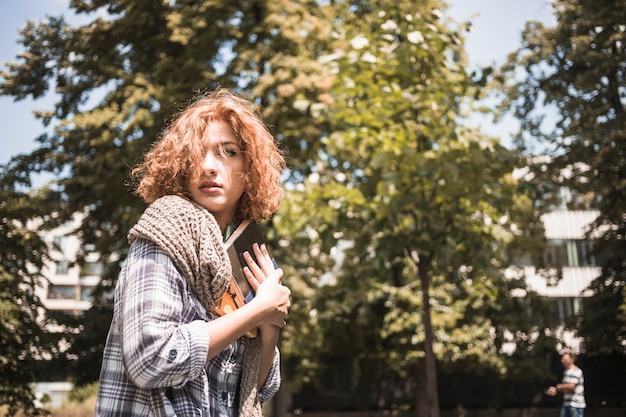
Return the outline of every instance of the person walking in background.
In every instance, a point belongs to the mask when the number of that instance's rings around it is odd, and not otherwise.
[[[131,174],[139,196],[149,205],[128,234],[130,247],[116,286],[113,318],[105,346],[95,415],[135,417],[157,416],[262,417],[261,403],[277,393],[281,382],[277,341],[290,306],[290,290],[281,283],[283,272],[275,267],[265,245],[252,247],[257,263],[246,252],[244,273],[256,295],[251,301],[226,315],[218,314],[220,302],[230,282],[232,271],[224,242],[239,223],[247,219],[262,220],[276,212],[283,194],[279,179],[285,162],[254,104],[227,90],[221,89],[200,96],[177,116]],[[251,339],[245,335],[252,329],[257,329],[257,336]]]
[[[583,372],[579,367],[575,365],[576,355],[568,352],[563,354],[561,358],[561,362],[565,370],[563,375],[562,382],[554,386],[550,386],[546,391],[548,395],[555,396],[560,392],[563,396],[563,403],[559,417],[583,417],[583,413],[586,406],[584,395],[584,379]]]

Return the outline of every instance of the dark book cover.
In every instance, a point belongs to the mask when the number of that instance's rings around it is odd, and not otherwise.
[[[253,248],[254,243],[261,245],[266,243],[260,228],[256,222],[248,220],[241,223],[230,237],[226,240],[225,245],[231,264],[233,275],[228,288],[215,310],[218,315],[223,316],[237,309],[253,299],[255,294],[244,274],[243,269],[247,264],[243,256],[244,252],[248,251],[256,263],[256,258]],[[252,338],[256,337],[257,328],[249,330],[246,335]],[[274,259],[274,267],[278,267]]]
[[[248,251],[256,263],[257,261],[253,248],[253,244],[256,243],[260,246],[265,244],[268,251],[272,256],[259,226],[254,220],[246,220],[240,224],[230,237],[225,242],[226,249],[231,262],[233,276],[246,304],[254,297],[254,292],[250,286],[247,279],[244,274],[243,269],[247,264],[243,256],[244,252]]]

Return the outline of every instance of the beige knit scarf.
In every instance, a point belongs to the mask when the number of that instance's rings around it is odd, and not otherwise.
[[[180,270],[194,293],[208,312],[212,311],[226,290],[232,273],[230,262],[223,244],[223,238],[219,226],[211,213],[201,206],[185,198],[171,195],[159,198],[148,207],[128,235],[129,244],[140,237],[156,243],[173,261]],[[244,359],[240,389],[239,417],[261,417],[262,413],[257,393],[257,387],[260,353],[260,341],[258,337],[253,339],[245,339]]]

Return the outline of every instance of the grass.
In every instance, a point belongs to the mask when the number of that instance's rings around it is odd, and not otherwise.
[[[46,405],[44,400],[44,404],[42,408],[50,413],[48,417],[93,417],[96,399],[97,389],[97,383],[86,387],[76,388],[69,393],[68,400],[63,403],[60,407],[51,407]],[[0,406],[0,416],[4,416],[7,415],[8,406]],[[23,412],[18,412],[14,417],[24,417]]]
[[[50,417],[92,417],[94,413],[94,409],[96,400],[95,396],[92,397],[88,398],[81,402],[69,401],[65,403],[60,407],[50,410],[51,412]]]
[[[96,398],[95,396],[89,398],[82,402],[68,401],[58,408],[42,407],[50,412],[49,417],[93,417]],[[7,406],[0,406],[0,416],[5,416],[8,408]],[[14,417],[24,417],[24,413],[18,412]]]

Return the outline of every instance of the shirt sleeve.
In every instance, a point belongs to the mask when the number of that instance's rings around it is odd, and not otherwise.
[[[204,370],[210,342],[207,324],[200,314],[204,309],[194,304],[186,282],[169,257],[153,242],[140,239],[134,242],[131,246],[127,260],[128,268],[124,281],[118,284],[116,307],[118,313],[122,344],[122,358],[128,377],[140,388],[176,387],[186,384],[189,380],[197,378]]]
[[[277,393],[279,389],[281,384],[280,363],[280,351],[275,347],[275,352],[274,361],[273,365],[263,386],[259,392],[259,399],[261,403],[262,403],[270,399]]]

